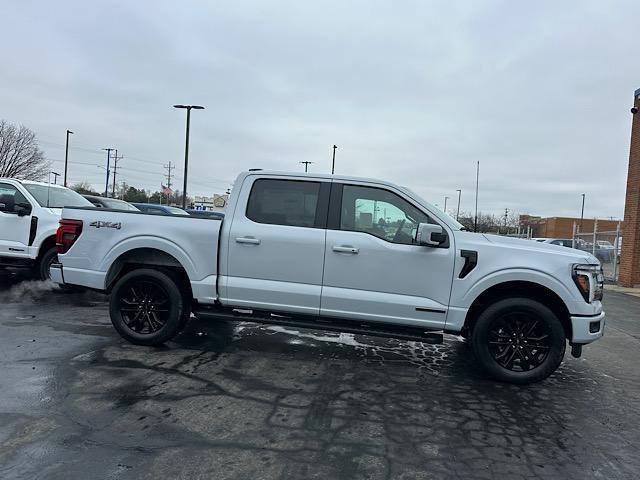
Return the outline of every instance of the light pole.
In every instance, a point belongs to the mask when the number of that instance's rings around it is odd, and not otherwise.
[[[334,143],[333,148],[332,165],[332,175],[334,174],[335,168],[335,161],[336,149],[338,148]]]
[[[301,161],[300,164],[304,164],[305,168],[305,173],[309,172],[308,171],[308,165],[313,164],[313,162],[309,161]]]
[[[587,194],[583,193],[581,194],[582,198],[582,204],[580,222],[580,231],[582,231],[583,219],[584,214],[585,196]]]
[[[460,189],[455,190],[458,192],[458,198],[456,216],[456,221],[458,221],[460,210],[461,193],[461,189]]]
[[[107,161],[106,174],[106,178],[104,196],[106,199],[108,196],[108,185],[110,173],[110,152],[115,149],[111,148],[103,148],[105,149],[102,149],[107,151]]]
[[[478,197],[479,175],[479,161],[477,161],[476,183],[475,207],[474,226],[474,232],[477,232],[478,208]]]
[[[48,182],[49,184],[51,183],[50,180],[51,175],[54,175],[54,184],[57,185],[57,177],[61,174],[51,171],[49,173],[49,178]]]
[[[174,108],[183,109],[187,110],[186,128],[185,151],[184,174],[183,191],[183,195],[182,208],[186,210],[187,184],[188,162],[189,143],[190,121],[190,113],[192,109],[204,109],[205,107],[197,105],[183,105],[179,104],[177,105],[173,105]]]
[[[67,129],[66,132],[65,156],[64,171],[64,176],[63,180],[64,187],[67,187],[67,173],[68,159],[69,139],[69,135],[75,133]]]
[[[446,212],[447,200],[451,197],[445,196],[444,199],[444,208],[443,210],[445,214]]]

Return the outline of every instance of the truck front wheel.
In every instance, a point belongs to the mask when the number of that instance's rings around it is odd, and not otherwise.
[[[183,328],[190,315],[190,310],[187,298],[180,290],[178,281],[169,274],[162,271],[151,269],[138,269],[127,273],[118,280],[112,290],[110,300],[110,317],[115,328],[122,337],[132,343],[142,345],[160,345],[176,336]]]
[[[496,379],[510,383],[525,384],[541,381],[553,373],[559,366],[564,356],[566,341],[564,330],[560,321],[550,309],[541,303],[527,298],[511,298],[498,301],[485,309],[479,316],[471,331],[470,339],[473,352],[486,371]]]

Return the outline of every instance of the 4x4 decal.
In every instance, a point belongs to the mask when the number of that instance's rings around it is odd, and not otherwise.
[[[114,228],[119,230],[122,227],[121,222],[98,221],[94,221],[90,223],[91,228],[92,227],[99,228]]]

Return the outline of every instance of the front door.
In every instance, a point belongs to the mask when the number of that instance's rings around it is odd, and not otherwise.
[[[318,315],[319,311],[324,259],[325,231],[330,182],[310,181],[293,178],[281,178],[250,176],[243,182],[237,205],[248,205],[245,212],[234,212],[228,242],[227,275],[221,281],[221,298],[225,304],[275,311],[282,311]]]
[[[24,195],[14,186],[7,183],[0,182],[0,256],[10,257],[12,256],[22,258],[28,255],[29,245],[28,247],[31,219],[30,215],[18,216],[16,212],[15,206],[20,203],[28,202]]]
[[[419,223],[437,223],[401,193],[382,188],[364,185],[334,183],[326,242],[325,267],[321,307],[321,315],[439,328],[444,328],[451,289],[454,264],[454,249],[452,244],[443,248],[432,248],[415,244],[415,232]]]

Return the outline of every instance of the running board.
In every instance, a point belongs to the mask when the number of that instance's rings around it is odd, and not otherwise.
[[[301,316],[292,316],[275,314],[268,312],[253,312],[249,310],[229,310],[225,309],[200,307],[194,309],[193,313],[197,318],[206,319],[245,322],[250,322],[289,327],[356,334],[399,339],[411,341],[416,341],[429,344],[443,344],[443,334],[439,331],[415,327],[399,326],[387,324],[367,323],[349,320],[335,319],[325,317]]]

